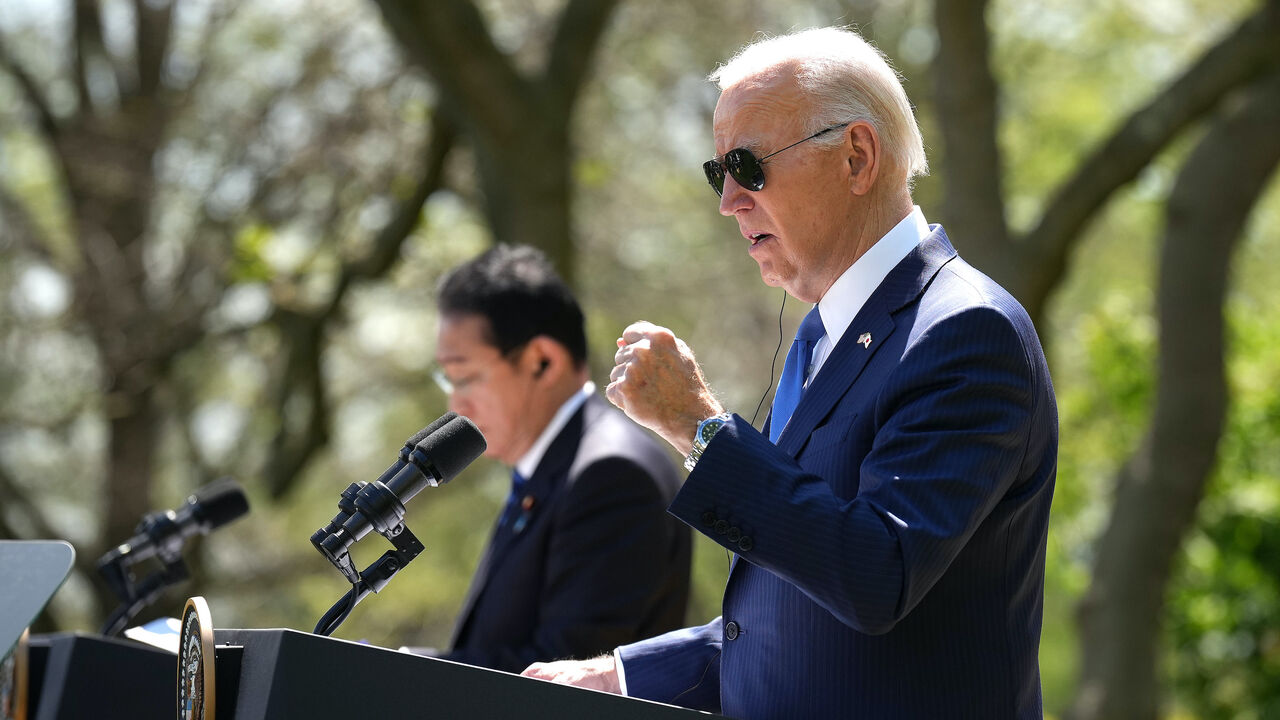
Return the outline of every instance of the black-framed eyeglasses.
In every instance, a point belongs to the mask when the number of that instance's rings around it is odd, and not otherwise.
[[[801,140],[797,141],[759,159],[749,150],[744,148],[736,148],[727,152],[720,158],[715,158],[704,163],[703,168],[707,180],[718,196],[722,196],[726,172],[742,187],[751,191],[761,191],[765,185],[765,178],[763,167],[765,161],[789,149],[833,131],[847,126],[853,121],[847,121],[823,129]]]

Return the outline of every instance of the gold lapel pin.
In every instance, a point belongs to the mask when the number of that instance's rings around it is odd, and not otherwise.
[[[864,332],[858,337],[857,342],[863,346],[866,350],[872,342],[872,335],[868,332]]]

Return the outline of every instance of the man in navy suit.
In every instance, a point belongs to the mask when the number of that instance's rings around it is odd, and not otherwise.
[[[723,408],[709,390],[690,348],[666,329],[642,322],[627,327],[620,340],[607,397],[688,456],[692,471],[669,511],[738,555],[724,593],[723,615],[710,623],[626,646],[589,661],[531,666],[525,674],[723,713],[736,718],[1039,718],[1042,714],[1038,661],[1047,525],[1056,470],[1057,417],[1047,362],[1029,317],[1007,292],[959,258],[940,225],[929,225],[910,197],[911,180],[926,171],[922,139],[904,90],[879,52],[852,32],[823,28],[750,45],[713,75],[722,91],[714,116],[715,158],[703,167],[726,216],[734,217],[765,282],[815,306],[797,332],[763,434]]]
[[[450,396],[449,409],[472,419],[487,438],[487,455],[513,467],[513,491],[499,518],[463,606],[448,659],[517,673],[535,660],[591,657],[617,646],[682,626],[689,585],[691,539],[688,530],[665,511],[681,483],[670,457],[651,436],[597,396],[589,380],[583,314],[572,295],[542,254],[532,248],[500,245],[454,270],[442,283],[438,296],[437,377]]]

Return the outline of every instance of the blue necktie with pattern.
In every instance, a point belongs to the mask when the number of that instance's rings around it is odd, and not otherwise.
[[[783,370],[772,406],[770,425],[770,440],[776,444],[779,437],[797,406],[804,389],[804,384],[812,358],[813,349],[817,341],[826,334],[817,305],[805,317],[797,330],[796,335],[785,361]]]
[[[520,513],[524,487],[528,481],[519,472],[513,469],[512,472],[512,488],[503,512],[500,524],[503,527],[510,525]]]

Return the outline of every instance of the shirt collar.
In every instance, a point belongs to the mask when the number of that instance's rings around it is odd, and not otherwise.
[[[849,325],[871,295],[892,269],[931,233],[920,206],[913,206],[912,211],[860,257],[835,281],[818,303],[829,347],[836,346]]]
[[[572,417],[585,403],[587,399],[595,390],[595,384],[589,381],[584,386],[564,402],[536,440],[525,454],[516,462],[515,469],[523,478],[530,479],[551,443]]]

